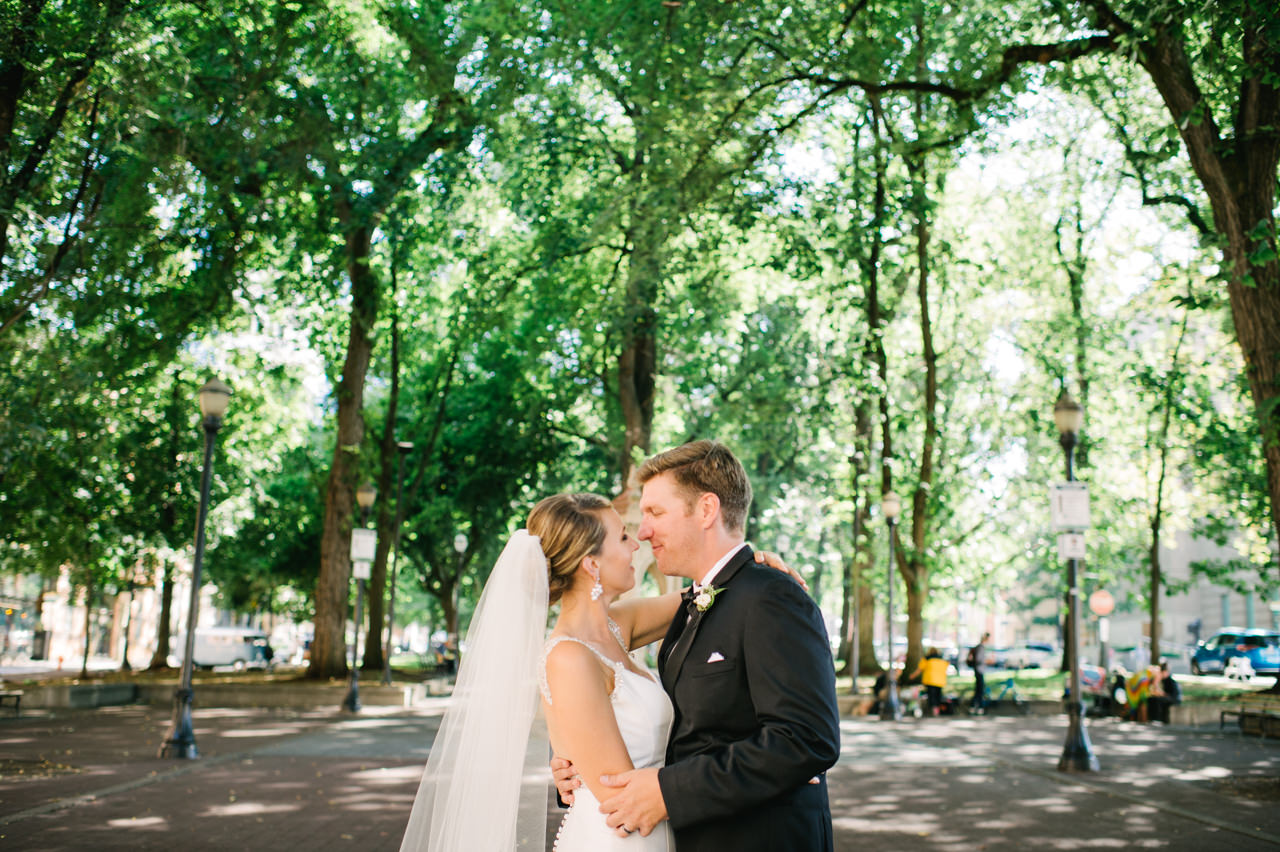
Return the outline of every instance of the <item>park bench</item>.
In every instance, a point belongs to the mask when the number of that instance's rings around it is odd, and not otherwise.
[[[9,690],[0,688],[0,706],[12,701],[14,708],[14,713],[15,717],[20,716],[20,705],[22,697],[24,693],[20,690]]]
[[[1241,732],[1245,734],[1253,734],[1263,737],[1280,737],[1280,695],[1251,695],[1242,697],[1238,709],[1228,709],[1220,711],[1220,730],[1224,728],[1227,718],[1234,718]]]

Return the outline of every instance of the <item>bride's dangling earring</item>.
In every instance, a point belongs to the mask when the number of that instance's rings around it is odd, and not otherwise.
[[[602,596],[604,591],[598,576],[597,576],[590,592],[591,600],[596,601]]]

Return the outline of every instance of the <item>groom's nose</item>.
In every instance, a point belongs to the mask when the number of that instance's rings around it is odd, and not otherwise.
[[[653,534],[652,528],[647,521],[642,521],[638,528],[636,536],[638,540],[643,541],[649,540]]]

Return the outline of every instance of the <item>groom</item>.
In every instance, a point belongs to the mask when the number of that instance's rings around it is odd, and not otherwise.
[[[603,779],[618,792],[600,805],[610,826],[647,835],[664,818],[671,822],[679,852],[733,850],[833,850],[833,834],[824,773],[840,755],[833,663],[820,610],[797,583],[783,573],[755,563],[743,533],[752,492],[743,466],[724,445],[703,439],[649,458],[640,471],[642,520],[637,537],[650,541],[658,569],[694,581],[686,612],[678,612],[658,654],[659,673],[676,709],[664,767],[635,770]]]

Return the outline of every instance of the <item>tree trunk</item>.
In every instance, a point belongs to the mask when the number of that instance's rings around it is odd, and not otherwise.
[[[883,242],[883,229],[885,225],[887,157],[883,126],[884,120],[879,99],[874,94],[870,97],[875,141],[874,150],[876,176],[873,205],[872,242],[865,272],[867,276],[866,303],[868,359],[874,370],[873,385],[878,388],[877,401],[881,441],[881,495],[892,490],[892,476],[893,440],[889,409],[887,356],[883,343],[883,328],[885,321],[880,299],[879,277]]]
[[[1280,396],[1280,372],[1277,368],[1280,357],[1280,273],[1274,261],[1263,267],[1253,267],[1253,286],[1243,283],[1234,276],[1228,287],[1237,338],[1243,353],[1266,461],[1271,513],[1274,528],[1280,535],[1280,407],[1277,403]],[[1275,220],[1268,218],[1266,225],[1274,234]],[[1244,235],[1240,234],[1232,242],[1246,243]]]
[[[907,628],[908,654],[905,669],[906,674],[914,671],[924,654],[912,658],[912,649],[922,648],[923,632],[923,609],[928,596],[926,587],[919,586],[912,582],[908,582],[904,584],[906,589],[908,622]]]
[[[1185,339],[1189,316],[1184,312],[1179,335],[1174,347],[1169,373],[1163,383],[1161,424],[1157,442],[1159,450],[1155,502],[1151,519],[1149,609],[1151,661],[1157,665],[1160,661],[1160,590],[1163,582],[1160,549],[1163,514],[1163,497],[1168,468],[1168,461],[1175,397],[1181,382],[1180,359],[1181,348]]]
[[[912,494],[911,547],[909,552],[899,551],[898,567],[902,574],[908,593],[908,627],[907,670],[912,672],[922,656],[923,607],[928,595],[929,565],[924,555],[928,552],[929,526],[931,519],[931,496],[934,474],[934,457],[938,434],[938,417],[937,358],[933,340],[929,296],[929,276],[931,227],[928,219],[927,170],[923,154],[913,165],[909,160],[908,167],[913,179],[913,197],[916,219],[915,223],[918,303],[925,385],[924,392],[924,419],[917,484]]]
[[[451,640],[456,643],[459,638],[458,610],[456,604],[456,598],[455,591],[457,587],[457,581],[441,585],[439,599],[445,620],[445,629]]]
[[[1224,241],[1223,267],[1237,340],[1242,351],[1264,450],[1273,526],[1280,534],[1280,405],[1275,404],[1280,394],[1280,264],[1276,251],[1275,196],[1280,149],[1280,89],[1274,80],[1276,46],[1269,38],[1270,17],[1259,9],[1243,18],[1243,62],[1233,139],[1224,140],[1198,86],[1178,27],[1158,29],[1152,38],[1137,44],[1136,58],[1152,78],[1186,147],[1193,168],[1210,201],[1215,228]],[[1113,16],[1103,20],[1113,31],[1127,26]]]
[[[34,603],[34,621],[35,629],[40,630],[46,629],[43,619],[45,602],[46,598],[50,591],[48,578],[41,576],[39,588]],[[47,644],[45,656],[48,657]]]
[[[883,342],[883,329],[886,320],[880,297],[880,273],[886,205],[886,181],[888,158],[884,136],[884,118],[879,98],[873,94],[869,96],[874,133],[875,185],[873,204],[872,242],[866,269],[867,358],[873,370],[874,385],[878,390],[876,402],[880,431],[880,484],[882,496],[893,490],[893,433],[890,415],[889,382],[886,351]],[[881,669],[875,657],[873,639],[869,636],[864,653],[870,655],[868,671]],[[894,664],[894,648],[888,647],[886,651],[886,664],[891,672]],[[897,569],[894,564],[886,564],[886,571],[890,578]],[[886,610],[886,622],[891,623],[895,613]],[[868,614],[873,613],[873,603],[865,607]],[[870,632],[872,623],[868,620],[864,628]]]
[[[1150,76],[1186,149],[1193,170],[1210,202],[1215,230],[1223,242],[1223,269],[1238,344],[1242,352],[1266,460],[1271,519],[1276,532],[1280,534],[1280,363],[1280,257],[1274,212],[1280,149],[1280,90],[1275,77],[1278,47],[1273,36],[1274,21],[1268,6],[1246,4],[1239,18],[1241,56],[1232,70],[1240,74],[1238,84],[1227,89],[1237,93],[1237,101],[1228,106],[1233,122],[1231,137],[1224,139],[1211,105],[1200,90],[1185,41],[1191,23],[1156,23],[1146,32],[1120,17],[1105,0],[1089,0],[1084,5],[1091,25],[1107,31]]]
[[[396,425],[399,390],[399,347],[398,314],[393,312],[391,331],[390,391],[381,442],[379,446],[378,491],[383,497],[378,502],[375,518],[377,545],[369,588],[368,601],[369,622],[362,664],[364,670],[381,670],[384,666],[383,634],[386,616],[384,606],[388,585],[387,571],[390,551],[395,540],[397,511],[394,501],[394,474],[397,468],[397,446]],[[394,270],[392,292],[394,298]]]
[[[845,564],[842,577],[841,636],[836,659],[844,660],[844,664],[838,671],[838,675],[852,675],[855,670],[854,649],[857,623],[854,617],[857,603],[855,596],[857,584],[856,551]]]
[[[632,228],[627,235],[631,248],[627,270],[627,294],[622,323],[622,343],[618,358],[617,391],[624,424],[624,438],[618,459],[621,488],[613,503],[622,518],[639,518],[638,503],[642,489],[634,476],[638,468],[634,458],[638,451],[647,456],[651,451],[651,445],[657,365],[657,314],[655,305],[661,281],[663,238],[655,225],[646,222]],[[660,593],[678,589],[678,578],[667,577],[658,572],[646,545],[640,558],[649,560],[649,573],[655,578]],[[642,204],[633,205],[633,221],[645,214]]]
[[[632,248],[627,269],[627,294],[622,323],[622,345],[618,360],[618,392],[625,430],[620,466],[623,484],[629,480],[634,449],[646,454],[650,453],[654,410],[654,393],[657,369],[657,312],[655,306],[663,272],[662,255],[664,240],[657,224],[643,222],[631,230],[629,238]],[[643,217],[646,212],[638,208],[635,213]]]
[[[874,642],[875,610],[875,594],[864,581],[858,591],[859,622],[858,626],[859,638],[859,671],[865,674],[878,674],[882,669],[875,653]]]
[[[1151,549],[1150,596],[1149,608],[1150,624],[1150,648],[1151,662],[1158,665],[1160,661],[1160,592],[1162,577],[1159,552],[1160,538],[1158,526],[1153,529]]]
[[[854,498],[852,549],[851,556],[846,566],[842,610],[843,633],[838,657],[847,661],[840,674],[853,674],[855,666],[859,674],[866,672],[861,663],[862,642],[859,604],[870,559],[870,550],[866,528],[871,498],[867,484],[869,480],[870,404],[865,395],[855,409],[855,449],[851,461],[851,488]]]
[[[156,648],[148,665],[148,669],[161,669],[167,667],[170,648],[173,594],[173,565],[172,560],[163,560],[161,588],[161,609],[157,627],[157,635]]]
[[[85,586],[85,603],[84,630],[85,634],[81,678],[86,678],[88,674],[88,665],[92,644],[92,630],[93,584],[89,581]]]
[[[132,667],[129,659],[133,607],[135,594],[132,588],[129,589],[129,598],[126,610],[125,621],[123,631],[123,645],[121,671],[132,671]]]
[[[148,665],[149,669],[167,669],[170,653],[174,583],[174,563],[170,558],[161,561],[161,612],[158,620],[155,650]],[[180,456],[185,443],[187,425],[170,416],[166,452],[166,456],[173,470],[181,469]],[[178,524],[177,494],[174,490],[168,495],[160,509],[160,533],[171,546],[176,540]],[[183,384],[180,371],[174,368],[170,388],[170,412],[185,411],[182,401]],[[153,558],[159,555],[153,552]]]
[[[821,530],[816,551],[817,557],[809,594],[816,601],[822,600],[825,571],[823,565],[824,561],[820,556],[825,552],[826,544],[827,530],[824,525]]]
[[[315,678],[341,677],[346,673],[345,634],[350,582],[350,540],[355,507],[354,496],[360,451],[364,438],[363,396],[368,368],[373,350],[373,333],[378,311],[379,294],[377,281],[369,266],[369,252],[372,229],[367,224],[351,228],[346,237],[346,270],[351,286],[352,303],[347,351],[338,388],[337,436],[331,468],[326,487],[325,510],[321,547],[321,563],[315,598],[315,630],[308,676]]]

